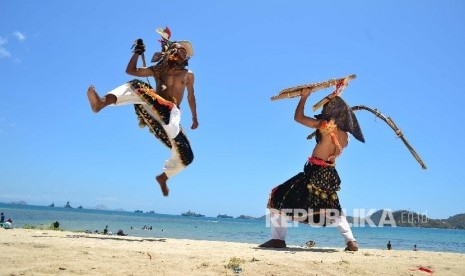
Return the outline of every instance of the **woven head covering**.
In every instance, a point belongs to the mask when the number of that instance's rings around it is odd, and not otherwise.
[[[192,45],[189,41],[185,40],[181,40],[179,41],[175,41],[175,42],[180,44],[186,49],[187,55],[188,57],[192,57],[194,54]]]
[[[161,27],[156,29],[156,32],[162,36],[162,39],[158,41],[161,43],[161,52],[156,52],[153,56],[151,61],[153,62],[157,62],[161,60],[162,59],[164,54],[168,52],[170,49],[174,49],[175,44],[176,45],[180,45],[184,49],[185,49],[187,57],[186,58],[188,59],[194,55],[192,44],[189,41],[185,40],[174,41],[170,40],[171,36],[171,31],[167,25],[165,28],[161,28]]]
[[[321,114],[314,116],[318,119],[326,120],[327,121],[334,120],[338,128],[343,131],[351,133],[356,139],[364,143],[365,140],[356,117],[354,113],[350,107],[345,103],[343,99],[338,96],[332,98],[329,102],[324,105]]]

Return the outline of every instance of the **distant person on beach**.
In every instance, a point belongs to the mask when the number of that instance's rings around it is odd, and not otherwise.
[[[155,178],[159,185],[164,196],[169,196],[167,181],[193,162],[193,153],[189,142],[180,124],[181,118],[180,106],[183,100],[187,88],[187,99],[192,116],[192,122],[191,129],[197,129],[199,125],[197,117],[196,100],[194,93],[194,73],[187,69],[188,61],[193,54],[192,45],[187,41],[170,41],[171,31],[167,28],[160,28],[156,31],[162,35],[162,51],[154,54],[151,62],[157,62],[155,66],[145,67],[145,46],[141,38],[136,40],[132,57],[130,59],[126,69],[127,74],[138,77],[154,77],[156,85],[155,90],[147,83],[135,79],[120,86],[107,93],[103,98],[99,96],[92,85],[88,88],[87,94],[92,110],[96,113],[109,105],[117,106],[121,105],[134,104],[136,114],[138,118],[140,127],[148,126],[150,132],[171,150],[172,155],[165,163],[162,173]],[[142,56],[143,67],[137,67],[138,58]]]
[[[107,224],[103,231],[103,234],[106,235],[108,234],[108,226]]]
[[[5,221],[5,216],[3,212],[1,212],[0,217],[0,223],[4,223]]]
[[[414,251],[418,251],[417,246],[415,243],[413,250]]]
[[[337,193],[340,189],[340,179],[335,167],[335,161],[342,151],[348,144],[349,132],[358,140],[364,142],[364,138],[355,115],[349,106],[338,96],[333,97],[324,105],[321,113],[314,118],[308,117],[304,114],[304,106],[311,92],[306,87],[301,93],[301,97],[295,110],[294,119],[302,125],[312,128],[316,128],[316,144],[310,157],[304,166],[303,170],[282,184],[272,189],[267,206],[270,210],[272,239],[258,246],[268,248],[282,248],[286,247],[285,239],[288,219],[307,224],[315,224],[323,226],[331,225],[336,227],[344,238],[347,251],[357,251],[358,247],[345,215],[342,211]]]
[[[387,249],[390,250],[392,249],[392,246],[390,241],[388,241],[387,245]]]
[[[54,229],[58,229],[60,224],[59,223],[58,221],[54,221],[56,222],[52,223],[52,226]]]
[[[5,221],[1,222],[0,228],[1,227],[3,227],[5,229],[10,229],[12,228],[12,224],[13,222],[11,218],[9,218]]]
[[[128,235],[124,233],[123,230],[119,229],[117,232],[117,235],[120,236],[126,236]]]

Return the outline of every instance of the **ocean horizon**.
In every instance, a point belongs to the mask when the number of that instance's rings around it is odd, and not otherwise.
[[[143,237],[222,241],[259,244],[271,238],[270,228],[266,226],[266,220],[256,219],[205,217],[196,217],[166,214],[108,210],[85,209],[28,205],[0,203],[0,211],[5,214],[6,219],[12,218],[14,228],[35,227],[33,228],[49,227],[53,222],[58,221],[62,230],[73,231],[102,232],[106,226],[114,234],[121,230],[130,236]],[[352,228],[360,248],[386,249],[386,244],[390,241],[394,250],[412,250],[415,244],[419,250],[441,252],[465,253],[465,230],[410,227],[373,227],[365,226]],[[300,224],[292,224],[294,227],[289,227],[286,241],[289,246],[305,246],[307,241],[314,241],[318,247],[344,248],[344,240],[335,227],[317,227]]]

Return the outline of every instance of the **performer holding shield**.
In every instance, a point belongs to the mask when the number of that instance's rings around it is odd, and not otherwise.
[[[156,90],[152,89],[147,78],[147,83],[136,79],[128,82],[110,91],[103,97],[99,96],[92,85],[89,88],[87,94],[92,110],[96,113],[109,105],[115,106],[129,104],[133,104],[141,127],[147,126],[152,133],[166,146],[171,149],[172,155],[165,163],[162,173],[155,177],[165,197],[170,193],[166,181],[181,171],[193,161],[193,153],[188,140],[184,133],[180,124],[181,114],[179,107],[184,97],[185,90],[187,89],[187,98],[192,116],[192,122],[191,129],[197,129],[199,124],[197,119],[196,102],[194,91],[194,74],[186,68],[189,59],[193,54],[192,45],[187,41],[170,41],[171,32],[168,27],[164,29],[158,27],[157,31],[162,37],[161,43],[162,51],[154,54],[151,62],[157,62],[155,66],[146,67],[144,53],[146,48],[141,38],[134,43],[134,52],[127,66],[126,73],[139,77],[154,77],[156,84]],[[138,57],[142,57],[143,67],[137,67]]]
[[[339,191],[341,182],[335,167],[335,161],[348,144],[348,133],[352,134],[358,141],[365,142],[364,138],[354,113],[351,109],[339,96],[335,96],[325,103],[321,114],[317,115],[313,118],[309,117],[304,114],[305,103],[312,90],[308,88],[303,88],[300,94],[301,98],[295,111],[294,119],[305,126],[317,129],[317,143],[304,167],[303,171],[294,176],[282,184],[272,189],[267,206],[270,210],[271,217],[272,239],[260,245],[260,247],[271,248],[281,248],[286,247],[285,239],[287,219],[309,224],[317,224],[321,226],[335,225],[345,239],[346,250],[357,251],[358,247],[346,218],[342,211],[337,193]]]
[[[402,141],[422,167],[426,170],[426,166],[417,153],[408,142],[401,131],[390,117],[385,116],[377,110],[363,105],[351,107],[346,104],[339,95],[348,85],[349,81],[355,79],[356,75],[350,75],[342,78],[288,88],[283,90],[277,95],[272,97],[271,100],[277,100],[301,96],[295,112],[294,119],[305,126],[317,129],[308,138],[316,137],[316,144],[311,155],[305,165],[303,171],[294,176],[282,184],[272,189],[267,206],[270,211],[270,221],[272,233],[272,239],[260,245],[260,247],[271,248],[283,248],[287,246],[285,241],[287,220],[292,220],[303,223],[322,226],[333,225],[339,230],[345,240],[346,246],[345,250],[352,251],[357,251],[358,247],[346,218],[342,211],[337,193],[340,189],[341,182],[335,167],[335,159],[341,155],[342,151],[348,144],[348,133],[352,134],[359,141],[366,142],[354,113],[357,110],[367,110],[388,124]],[[314,118],[308,117],[304,114],[304,109],[308,96],[314,91],[334,86],[335,90],[312,107],[314,111],[323,106],[322,112]]]

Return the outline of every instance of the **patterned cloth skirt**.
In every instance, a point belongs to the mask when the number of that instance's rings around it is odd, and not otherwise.
[[[304,171],[299,173],[280,185],[273,188],[270,194],[267,207],[272,210],[277,211],[293,220],[304,223],[320,223],[320,219],[326,217],[320,213],[326,212],[333,216],[334,213],[341,214],[341,208],[337,193],[340,189],[340,178],[334,166],[323,166],[307,162],[304,167]],[[327,225],[324,221],[323,225]]]
[[[143,127],[147,126],[152,134],[166,146],[171,149],[175,148],[179,155],[179,157],[184,166],[186,166],[192,163],[194,156],[188,139],[181,127],[179,134],[175,138],[170,139],[162,125],[163,124],[168,124],[170,117],[171,107],[172,103],[162,98],[154,93],[149,84],[136,79],[129,82],[132,88],[141,99],[146,102],[145,106],[138,104],[134,104],[135,111],[139,121],[139,126]],[[150,108],[152,112],[156,114],[157,118],[152,117],[147,111],[146,108]]]

